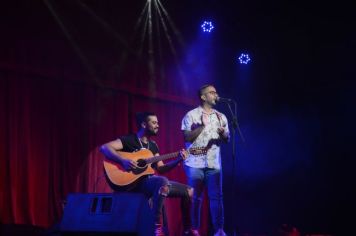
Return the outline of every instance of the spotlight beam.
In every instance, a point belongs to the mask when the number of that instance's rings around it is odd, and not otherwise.
[[[152,6],[151,1],[149,1],[148,12],[148,62],[147,60],[148,65],[149,79],[150,77],[149,89],[151,92],[154,91],[156,86],[154,82],[156,78],[155,73],[155,67],[154,52],[153,43],[152,16]]]
[[[145,12],[147,9],[148,3],[146,2],[145,6],[141,12],[139,17],[135,25],[133,34],[130,37],[129,43],[132,42],[139,30],[139,27],[142,21],[143,21],[143,17],[145,16]],[[127,59],[127,49],[124,49],[121,55],[119,63],[118,73],[119,77],[124,66]],[[137,51],[137,55],[136,59],[138,60],[141,59],[142,55],[142,46],[141,48],[141,53],[140,51],[140,47],[139,50]],[[137,65],[138,64],[136,64],[134,72],[134,78],[136,77]]]
[[[161,34],[159,21],[159,17],[157,11],[155,11],[155,20],[157,36],[158,50],[158,55],[159,65],[163,65],[163,53],[161,39]],[[160,77],[163,82],[165,79],[165,75],[164,66],[161,66],[159,67],[160,71]],[[157,10],[157,4],[155,1],[155,7]]]
[[[181,45],[183,48],[185,45],[185,44],[181,34],[177,27],[175,25],[173,21],[169,15],[167,11],[164,7],[160,1],[161,0],[157,0],[159,6],[162,10],[162,11],[167,19],[168,22],[173,30],[173,31],[175,34],[178,40],[178,41]]]
[[[102,86],[101,82],[96,75],[96,74],[89,62],[89,61],[73,38],[61,19],[60,18],[53,6],[50,2],[49,0],[44,0],[44,2],[47,7],[57,23],[73,48],[75,52],[84,66],[87,70],[92,79],[97,85]]]
[[[138,60],[141,58],[142,52],[142,48],[141,51],[141,55],[140,52],[140,47],[138,51],[133,50],[126,41],[122,38],[120,34],[115,31],[106,21],[101,18],[91,9],[86,4],[79,0],[77,0],[77,2],[80,6],[83,9],[95,20],[108,32],[112,34],[114,38],[118,40],[120,44],[122,44],[124,47],[123,51],[120,57],[118,73],[119,77],[123,68],[126,63],[127,57],[128,52],[135,56]],[[143,17],[146,9],[147,9],[148,3],[146,2],[145,6],[142,11],[134,28],[134,32],[132,36],[131,35],[131,39],[135,37],[136,33],[138,32],[138,28],[141,23]]]
[[[139,70],[138,69],[139,62],[141,61],[143,53],[144,44],[146,33],[148,22],[148,12],[149,4],[150,3],[146,2],[145,6],[142,12],[136,25],[137,28],[134,30],[138,30],[139,26],[140,21],[141,22],[140,18],[143,19],[141,18],[145,17],[144,21],[144,25],[143,25],[140,37],[139,47],[138,54],[137,62],[135,66],[134,66],[135,68],[133,72],[134,73],[133,78],[136,78]]]
[[[85,4],[79,0],[77,0],[77,3],[94,19],[107,31],[113,35],[115,39],[116,39],[129,51],[136,56],[137,56],[137,53],[132,48],[131,49],[124,38],[119,34],[104,20],[97,15],[96,16],[95,12],[91,9]]]
[[[164,5],[160,4],[159,0],[155,0],[155,1],[157,12],[159,15],[163,29],[164,29],[165,35],[169,44],[170,48],[175,60],[178,71],[181,77],[183,78],[185,77],[183,72],[180,66],[177,54],[177,52],[173,44],[173,41],[171,35],[169,34],[167,25],[161,11],[160,6],[162,9],[162,11],[165,11],[163,6]],[[158,5],[157,3],[158,1]]]
[[[136,34],[136,32],[137,32],[140,25],[144,16],[146,15],[147,17],[147,14],[145,14],[147,11],[148,6],[148,2],[147,1],[142,11],[141,12],[139,17],[137,21],[134,29],[134,33],[133,38]]]
[[[148,15],[148,3],[146,3],[145,10],[146,8],[145,14],[146,12],[145,16],[145,20],[144,25],[142,29],[141,36],[139,52],[139,59],[143,58],[142,57],[143,47],[146,34],[146,31],[148,27],[147,28],[149,18]]]

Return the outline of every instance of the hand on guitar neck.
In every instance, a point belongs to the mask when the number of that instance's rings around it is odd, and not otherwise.
[[[179,153],[179,157],[183,160],[185,160],[189,155],[188,151],[184,149],[182,149]]]

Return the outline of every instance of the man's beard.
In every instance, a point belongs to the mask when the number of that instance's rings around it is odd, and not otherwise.
[[[213,107],[214,106],[215,106],[217,102],[215,98],[213,101],[212,99],[209,103],[209,105]]]
[[[150,130],[149,128],[147,131],[147,135],[152,136],[157,136],[158,130],[159,129]]]

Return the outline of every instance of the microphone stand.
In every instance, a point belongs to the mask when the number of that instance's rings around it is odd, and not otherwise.
[[[236,173],[235,175],[237,157],[236,156],[236,130],[238,131],[239,135],[241,138],[242,142],[245,142],[245,140],[240,129],[239,124],[237,118],[237,103],[235,100],[231,99],[231,103],[232,101],[234,105],[234,109],[233,111],[229,101],[224,101],[228,106],[232,119],[231,123],[232,130],[231,128],[232,139],[231,137],[232,143],[232,179],[233,195],[232,199],[233,203],[233,215],[235,211],[235,197],[236,193],[235,188],[235,183]],[[235,236],[237,235],[237,231],[236,218],[238,217],[233,217],[233,235]]]

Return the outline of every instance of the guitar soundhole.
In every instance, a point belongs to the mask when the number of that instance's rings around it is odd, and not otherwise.
[[[143,172],[147,169],[147,164],[145,160],[141,159],[137,160],[137,162],[138,168],[137,168],[133,170],[132,169],[132,173],[137,175],[142,173]]]
[[[138,161],[137,159],[137,164],[140,168],[144,168],[147,164],[145,160],[143,159],[139,159]]]

